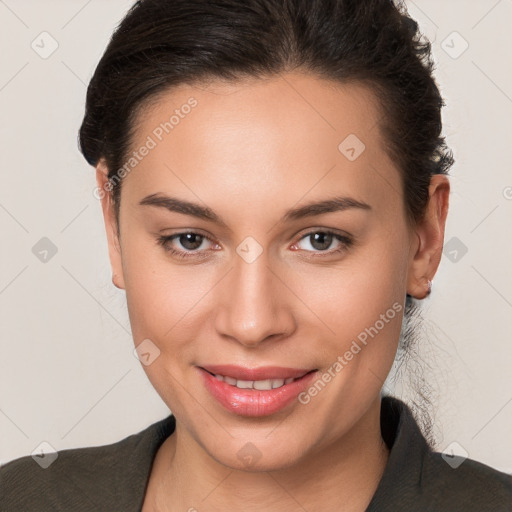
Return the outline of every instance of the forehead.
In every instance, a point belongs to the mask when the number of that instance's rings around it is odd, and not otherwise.
[[[157,185],[173,190],[177,186],[182,190],[184,183],[192,191],[214,190],[226,197],[244,196],[247,201],[260,202],[261,194],[295,202],[310,189],[310,198],[319,192],[333,189],[379,198],[391,190],[399,201],[401,186],[398,172],[386,154],[378,123],[380,114],[379,105],[371,89],[363,84],[339,84],[301,73],[288,73],[265,79],[252,79],[236,82],[213,81],[209,83],[183,84],[155,97],[140,111],[134,124],[133,152],[145,145],[150,147],[127,178],[139,196],[154,193]]]

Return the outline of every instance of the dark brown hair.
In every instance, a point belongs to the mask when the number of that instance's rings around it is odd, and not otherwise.
[[[296,68],[339,83],[363,82],[371,87],[379,99],[382,113],[379,123],[389,153],[402,175],[406,213],[412,223],[422,218],[428,199],[428,190],[431,174],[446,173],[454,161],[441,136],[441,109],[444,104],[432,74],[433,66],[430,43],[421,39],[416,22],[409,17],[403,4],[385,0],[142,0],[135,3],[115,31],[88,85],[85,114],[79,135],[80,149],[91,166],[104,157],[112,179],[125,162],[134,131],[133,120],[145,102],[173,86],[216,78],[234,80],[250,77],[266,77]],[[112,194],[118,214],[122,180],[112,180]]]

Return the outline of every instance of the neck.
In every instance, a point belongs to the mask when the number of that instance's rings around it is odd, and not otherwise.
[[[303,509],[312,512],[330,510],[342,510],[346,512],[363,512],[367,507],[378,485],[388,459],[389,452],[381,436],[380,425],[380,397],[353,428],[342,437],[320,451],[301,459],[293,466],[280,470],[264,472],[254,472],[235,470],[218,463],[203,450],[177,422],[176,430],[163,444],[159,450],[154,462],[142,512],[157,510],[161,512],[174,510],[219,512],[231,509],[247,512],[274,511],[285,512]]]

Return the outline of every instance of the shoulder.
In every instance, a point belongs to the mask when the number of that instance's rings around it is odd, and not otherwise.
[[[117,465],[124,452],[125,443],[123,441],[110,445],[72,449],[68,449],[57,452],[57,459],[51,452],[41,456],[24,456],[9,462],[0,468],[0,479],[1,483],[0,510],[43,510],[49,507],[58,510],[63,510],[63,506],[74,507],[85,510],[88,505],[91,510],[97,508],[94,495],[89,491],[98,486],[100,478],[105,485],[110,485],[114,473],[106,469]]]
[[[39,461],[37,456],[24,456],[8,462],[0,467],[0,510],[8,512],[18,510],[30,511],[43,510],[63,511],[68,510],[105,510],[106,500],[125,510],[131,510],[131,500],[144,490],[145,480],[158,447],[173,430],[173,415],[153,424],[139,432],[114,443],[100,446],[68,449],[59,451],[55,454],[43,454]]]
[[[409,406],[395,397],[387,396],[382,399],[381,418],[381,430],[383,438],[390,450],[389,459],[376,492],[366,512],[393,512],[405,510],[409,512],[512,512],[512,476],[492,468],[474,460],[439,453],[431,448],[424,436]]]
[[[425,457],[422,474],[422,487],[434,510],[475,511],[512,512],[512,476],[477,461],[457,456],[451,456],[431,451]]]

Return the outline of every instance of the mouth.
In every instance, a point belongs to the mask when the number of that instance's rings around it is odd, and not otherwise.
[[[236,414],[246,416],[264,416],[276,413],[292,403],[300,392],[304,390],[309,384],[318,370],[301,369],[277,367],[263,367],[252,369],[231,365],[208,366],[197,367],[202,376],[205,386],[213,397],[225,408]]]

